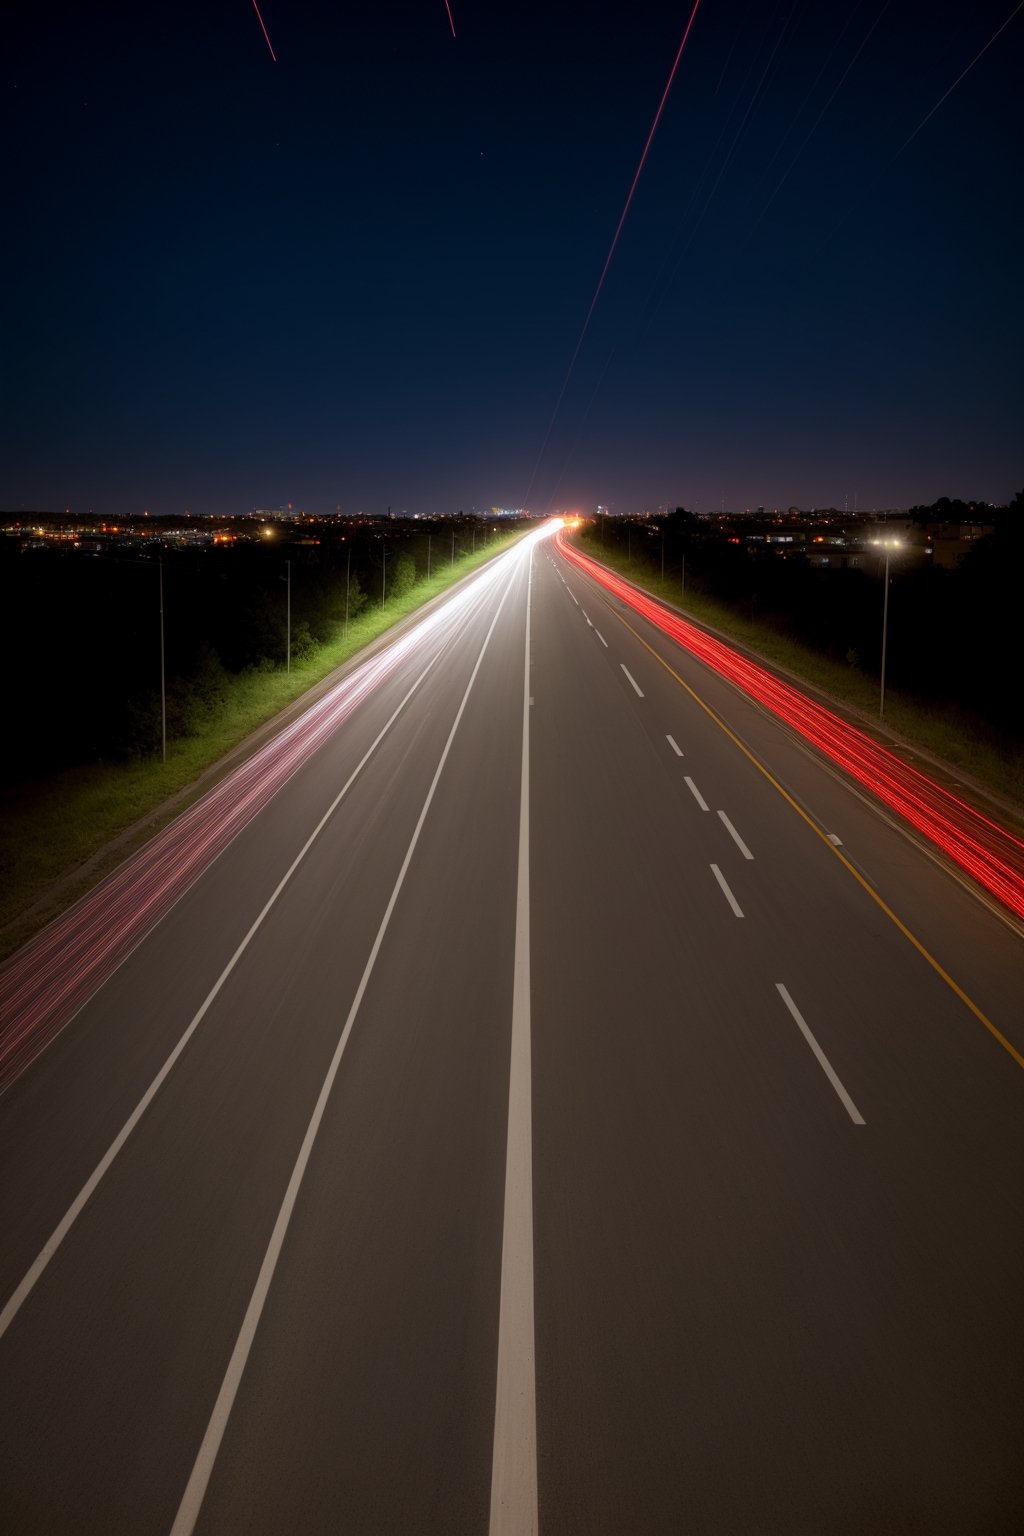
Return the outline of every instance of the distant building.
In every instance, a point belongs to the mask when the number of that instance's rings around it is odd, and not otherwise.
[[[932,552],[932,564],[949,569],[955,568],[976,543],[994,532],[993,524],[933,522],[926,525],[925,533],[928,545]]]

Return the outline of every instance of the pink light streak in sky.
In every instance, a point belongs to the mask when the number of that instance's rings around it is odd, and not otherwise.
[[[252,0],[253,6],[273,61],[277,62],[275,54],[265,25],[256,0]]]
[[[445,0],[446,9],[450,25],[453,38],[456,38],[456,31],[449,0]]]
[[[695,1],[665,87],[653,120],[589,307],[555,405],[543,444],[524,501],[528,506],[533,484],[590,324],[643,170],[700,5],[700,0]]]

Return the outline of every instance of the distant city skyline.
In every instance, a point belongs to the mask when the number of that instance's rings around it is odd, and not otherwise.
[[[8,364],[0,384],[0,508],[221,516],[291,502],[314,512],[437,514],[499,505],[551,510],[822,506],[894,509],[954,496],[1005,505],[1024,484],[1019,80],[1024,69],[1024,19],[1007,0],[931,10],[895,0],[879,12],[822,5],[761,9],[737,0],[701,4],[577,358],[569,367],[692,6],[656,2],[624,20],[572,4],[467,10],[454,36],[444,9],[395,3],[383,14],[261,5],[274,57],[248,8],[211,9],[186,0],[167,27],[154,11],[129,26],[67,6],[29,8],[10,22],[3,94],[9,117],[0,337]]]

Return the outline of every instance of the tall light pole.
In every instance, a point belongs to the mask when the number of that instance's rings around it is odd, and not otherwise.
[[[880,697],[879,720],[883,720],[884,714],[887,638],[889,587],[890,578],[889,571],[890,554],[892,550],[901,546],[901,540],[890,538],[879,540],[872,540],[873,544],[882,546],[885,550],[882,638],[880,681]]]
[[[429,582],[431,571],[431,536],[428,532],[427,547],[427,572],[426,570],[427,579]]]
[[[291,596],[290,567],[291,563],[289,558],[286,562],[286,673],[290,673],[290,645],[291,623]]]
[[[345,606],[345,616],[344,635],[347,640],[349,624],[350,595],[351,577],[351,545],[349,545],[347,553],[346,603]]]
[[[158,563],[159,591],[160,656],[161,690],[161,718],[162,762],[166,763],[167,752],[166,711],[165,658],[164,614],[162,564],[162,558]]]

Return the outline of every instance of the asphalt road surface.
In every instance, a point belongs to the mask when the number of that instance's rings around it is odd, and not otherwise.
[[[1024,1072],[988,1026],[1024,1051],[1024,945],[1019,932],[766,714],[570,568],[547,539],[515,550],[480,583],[433,666],[414,652],[274,796],[0,1101],[0,1531],[20,1533],[475,1533],[802,1533],[997,1536],[1024,1528],[1024,1195]]]

